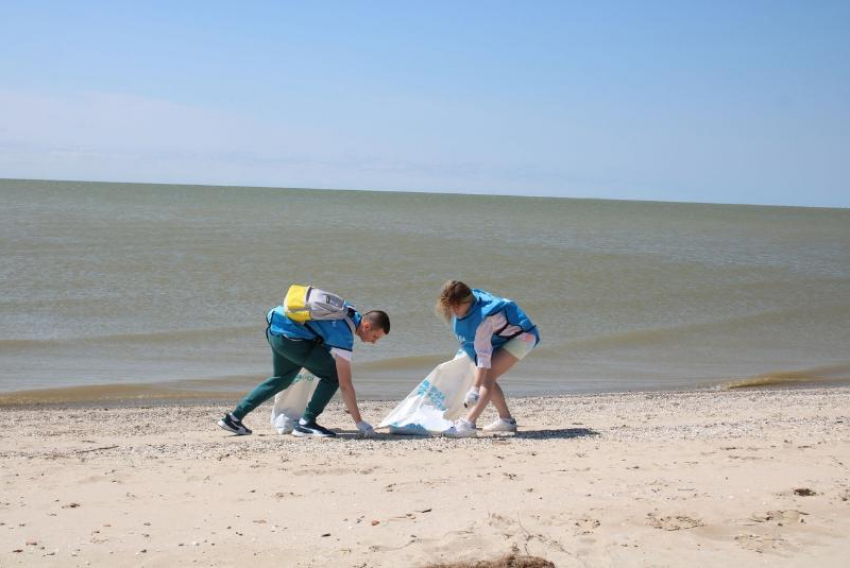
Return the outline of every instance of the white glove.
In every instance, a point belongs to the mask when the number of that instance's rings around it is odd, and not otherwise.
[[[474,406],[478,403],[479,397],[479,392],[477,388],[472,388],[466,395],[464,402],[464,407],[468,408]]]
[[[362,420],[355,423],[359,433],[362,437],[371,437],[374,433],[374,428],[367,422]]]

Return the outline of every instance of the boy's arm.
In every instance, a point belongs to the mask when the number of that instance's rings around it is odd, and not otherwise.
[[[352,381],[351,366],[349,361],[341,357],[336,357],[336,365],[340,389],[344,403],[361,434],[368,437],[374,433],[373,427],[368,423],[362,420],[357,403],[355,390]]]
[[[340,389],[344,403],[350,415],[359,429],[362,422],[362,418],[357,404],[356,393],[352,381],[351,365],[349,361],[341,357],[336,357],[336,365],[339,384]]]
[[[340,389],[344,403],[350,415],[355,422],[359,422],[362,418],[358,409],[355,390],[352,381],[350,362],[340,357],[336,357],[336,365],[339,384]]]

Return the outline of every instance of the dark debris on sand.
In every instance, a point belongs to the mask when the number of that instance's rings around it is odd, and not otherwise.
[[[485,560],[473,562],[459,562],[448,564],[430,564],[422,568],[555,568],[554,563],[539,557],[519,555],[515,553],[511,553],[501,558],[493,560]]]

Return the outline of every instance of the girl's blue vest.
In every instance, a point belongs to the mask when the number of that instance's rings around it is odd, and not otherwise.
[[[519,306],[511,300],[494,296],[486,291],[473,289],[475,300],[466,315],[461,318],[454,317],[452,321],[454,332],[463,350],[471,359],[477,363],[477,359],[474,347],[475,334],[479,326],[485,318],[503,312],[509,325],[520,327],[523,331],[509,335],[501,335],[499,329],[494,333],[491,339],[494,351],[522,332],[529,332],[533,334],[539,343],[540,337],[537,328]]]

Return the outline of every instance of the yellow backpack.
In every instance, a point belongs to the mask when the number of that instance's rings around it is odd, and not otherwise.
[[[344,301],[340,296],[310,286],[292,285],[286,294],[283,305],[286,317],[301,324],[312,320],[331,320],[344,319],[349,316],[349,310]]]

